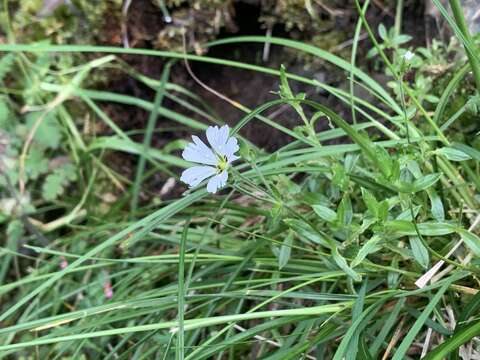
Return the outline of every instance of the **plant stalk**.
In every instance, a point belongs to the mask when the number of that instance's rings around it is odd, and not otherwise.
[[[468,48],[464,43],[465,50],[467,54],[475,79],[477,89],[480,93],[480,64],[476,57],[472,53],[469,49],[475,48],[475,45],[469,32],[468,28],[460,2],[460,0],[449,0],[453,15],[459,29],[466,40],[470,45]]]

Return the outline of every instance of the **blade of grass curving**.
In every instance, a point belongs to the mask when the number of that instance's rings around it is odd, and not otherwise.
[[[108,136],[104,137],[99,137],[91,141],[86,150],[89,152],[99,149],[106,149],[120,151],[132,154],[139,155],[143,152],[143,145],[136,143],[129,139],[128,140],[114,136]],[[149,148],[146,154],[149,160],[157,167],[169,174],[173,175],[174,174],[164,165],[167,164],[183,168],[191,166],[190,163],[177,156],[164,153],[160,150],[153,148]],[[163,162],[161,164],[157,161]]]
[[[137,169],[132,190],[132,194],[130,206],[132,215],[136,212],[138,205],[138,199],[144,171],[146,163],[146,155],[151,143],[153,132],[155,128],[158,115],[158,110],[162,103],[165,91],[165,86],[169,78],[171,63],[167,63],[165,66],[161,76],[160,84],[158,88],[153,105],[153,108],[149,116],[146,131],[144,135],[143,150],[139,157],[138,162]]]
[[[154,104],[148,101],[131,96],[119,94],[111,92],[94,90],[88,90],[77,88],[72,94],[93,99],[103,101],[115,102],[129,105],[133,105],[151,112],[154,110]],[[163,107],[159,106],[157,109],[158,114],[186,126],[196,129],[203,130],[207,128],[207,125],[186,116]],[[48,83],[42,83],[41,88],[46,91],[53,92],[59,92],[63,91],[64,86]]]
[[[360,339],[358,351],[358,359],[361,360],[371,360],[375,359],[371,356],[370,350],[365,340],[365,338],[363,335]]]
[[[214,344],[209,347],[203,348],[204,352],[196,355],[195,359],[197,360],[210,359],[212,356],[217,354],[231,346],[235,346],[235,344],[240,344],[253,337],[259,334],[265,333],[267,331],[284,326],[291,323],[303,320],[306,318],[304,317],[294,317],[290,318],[286,318],[274,319],[264,323],[259,324],[253,327],[224,340],[222,343]]]
[[[182,59],[186,58],[190,61],[197,61],[240,68],[259,72],[279,77],[280,71],[266,67],[228,60],[202,56],[164,51],[158,51],[149,49],[127,48],[101,46],[79,45],[50,45],[38,43],[29,45],[25,44],[0,44],[0,51],[9,52],[27,52],[38,53],[44,52],[67,53],[101,53],[126,54],[162,57],[176,59]],[[327,90],[335,89],[331,87],[327,87],[316,80],[310,79],[290,73],[286,73],[287,78],[314,86],[324,88]],[[383,89],[382,93],[388,95],[387,91]],[[350,64],[345,62],[348,66],[347,70],[350,70]],[[377,84],[379,89],[377,90],[382,90],[382,87]],[[349,95],[346,92],[348,100]]]
[[[449,0],[450,5],[454,18],[452,18],[441,2],[438,0],[432,0],[440,12],[450,25],[463,44],[465,48],[476,83],[477,91],[480,91],[480,59],[478,55],[478,50],[475,45],[469,32],[464,16],[462,7],[459,0]]]
[[[186,245],[188,233],[188,229],[190,224],[190,220],[187,220],[184,226],[184,230],[182,234],[181,242],[179,251],[180,255],[178,267],[178,309],[177,313],[178,329],[177,336],[176,357],[175,355],[176,360],[183,360],[185,356],[185,337],[184,330],[185,308],[185,261]]]
[[[360,34],[361,33],[362,23],[361,19],[359,19],[356,26],[353,40],[353,44],[351,52],[350,67],[349,85],[351,109],[353,125],[357,123],[355,108],[354,83],[354,76],[355,78],[354,71],[357,51]],[[366,0],[361,11],[365,13],[367,11],[369,4],[369,0]]]
[[[336,324],[331,323],[327,323],[322,326],[320,330],[313,338],[306,341],[298,343],[296,346],[290,347],[283,347],[272,355],[262,358],[265,360],[290,360],[306,358],[306,353],[315,346],[323,343],[327,341],[332,339],[338,332],[338,328]]]
[[[459,273],[452,275],[449,279],[445,279],[446,281],[433,297],[429,301],[422,313],[415,322],[403,339],[392,358],[392,360],[403,360],[405,357],[407,352],[411,345],[414,341],[418,333],[424,325],[426,321],[430,316],[435,307],[449,287],[453,282],[458,280],[466,275],[465,273]]]
[[[395,305],[393,309],[390,313],[387,319],[378,333],[375,340],[370,348],[371,353],[374,358],[376,357],[386,338],[392,329],[398,322],[398,318],[399,314],[403,307],[406,301],[406,298],[401,298]]]
[[[456,331],[449,339],[445,341],[430,352],[424,359],[427,360],[441,360],[454,351],[458,351],[459,347],[469,341],[476,336],[480,335],[480,321],[477,321],[467,326],[463,327],[458,331]]]
[[[383,61],[385,65],[389,70],[394,79],[399,82],[400,86],[402,86],[403,90],[407,94],[417,107],[430,125],[440,138],[443,143],[448,145],[449,141],[448,140],[438,126],[433,120],[429,114],[422,105],[415,95],[405,83],[396,70],[377,41],[375,36],[366,18],[366,14],[363,13],[360,5],[359,0],[355,0],[355,4],[369,37],[373,43]],[[397,113],[401,115],[402,113],[401,107]],[[408,124],[413,127],[413,124]]]
[[[353,71],[354,75],[365,83],[370,89],[378,94],[387,102],[394,111],[400,114],[401,110],[396,102],[385,89],[363,71],[358,68],[352,68],[350,63],[335,55],[312,45],[297,41],[288,39],[272,37],[256,36],[241,36],[217,40],[206,44],[208,46],[215,46],[235,43],[256,42],[264,43],[267,42],[278,45],[288,47],[314,55],[324,60],[333,64],[346,71]]]
[[[452,335],[453,336],[459,336],[460,331],[466,327],[473,325],[468,323],[474,319],[469,320],[473,316],[475,316],[480,308],[480,292],[473,296],[473,297],[467,304],[463,309],[456,320],[456,326]],[[452,350],[450,352],[450,360],[460,360],[459,351],[452,352],[456,349],[453,345],[451,346]],[[437,348],[432,351],[434,352],[437,351]],[[443,357],[448,354],[444,353]],[[479,330],[480,333],[480,327]]]
[[[345,334],[341,342],[334,355],[333,360],[340,360],[344,359],[348,351],[352,349],[350,346],[352,339],[358,334],[366,327],[368,323],[375,315],[380,308],[390,297],[386,296],[385,297],[377,301],[362,312],[352,323]]]
[[[146,217],[129,226],[90,250],[84,255],[78,259],[37,287],[32,291],[20,299],[11,307],[0,315],[0,321],[3,321],[13,314],[24,305],[33,299],[44,290],[48,289],[52,285],[66,274],[74,269],[91,257],[96,255],[101,251],[111,246],[131,233],[136,232],[132,236],[133,240],[140,238],[149,232],[159,223],[164,221],[193,203],[201,199],[207,195],[207,191],[203,189],[192,193],[185,197],[158,210]]]
[[[353,324],[361,317],[364,307],[367,286],[368,284],[368,278],[366,278],[362,284],[356,300],[353,306],[351,320]],[[360,336],[360,332],[356,331],[350,340],[347,351],[345,356],[345,360],[354,360],[357,358],[358,344]]]
[[[276,317],[312,316],[316,317],[323,314],[331,314],[344,310],[350,303],[338,303],[304,308],[281,310],[277,310],[254,312],[242,314],[227,315],[208,318],[201,318],[185,320],[185,330],[190,330],[238,321]],[[171,329],[172,333],[178,331],[178,321],[168,321],[154,324],[135,326],[131,326],[109,330],[95,331],[87,333],[55,337],[47,337],[25,342],[2,346],[0,346],[0,351],[4,351],[29,347],[56,343],[77,340],[137,332],[150,331],[160,329]]]
[[[437,105],[433,117],[433,121],[438,124],[440,123],[444,116],[445,111],[452,95],[466,75],[469,70],[469,65],[465,63],[460,69],[456,71],[454,75],[443,92]]]

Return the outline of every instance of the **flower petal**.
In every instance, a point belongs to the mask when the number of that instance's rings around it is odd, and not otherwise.
[[[412,53],[409,49],[403,56],[404,58],[407,62],[412,60],[415,55],[416,54]]]
[[[183,171],[180,180],[185,183],[192,187],[199,185],[202,181],[216,173],[216,169],[212,167],[208,166],[194,166]]]
[[[211,146],[216,153],[220,155],[225,155],[224,151],[225,145],[228,141],[229,129],[228,125],[225,125],[220,128],[218,126],[212,127],[213,126],[208,127],[206,132],[207,138]]]
[[[216,193],[218,189],[222,188],[226,185],[228,177],[228,173],[225,169],[224,171],[210,179],[207,185],[207,191],[210,193]]]
[[[214,153],[201,139],[196,136],[192,136],[193,143],[189,143],[182,153],[182,156],[185,160],[198,163],[216,166],[218,162],[218,157]]]
[[[229,164],[234,161],[238,159],[240,157],[233,154],[239,150],[238,142],[237,144],[237,139],[233,137],[230,137],[225,145],[224,150],[224,155],[227,159],[227,161]]]

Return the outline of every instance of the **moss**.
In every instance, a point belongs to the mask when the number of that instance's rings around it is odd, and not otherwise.
[[[68,2],[60,0],[36,0],[24,1],[18,0],[9,2],[9,11],[12,15],[11,27],[18,41],[27,42],[39,41],[47,38],[53,43],[91,43],[100,40],[104,40],[105,30],[109,22],[119,22],[121,15],[121,0],[108,0],[102,1],[80,0]]]

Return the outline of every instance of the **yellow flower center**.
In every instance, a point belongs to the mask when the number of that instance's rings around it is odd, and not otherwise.
[[[220,173],[227,169],[228,165],[228,164],[227,160],[225,156],[221,156],[217,155],[218,157],[218,162],[216,167],[218,172],[219,173]]]

